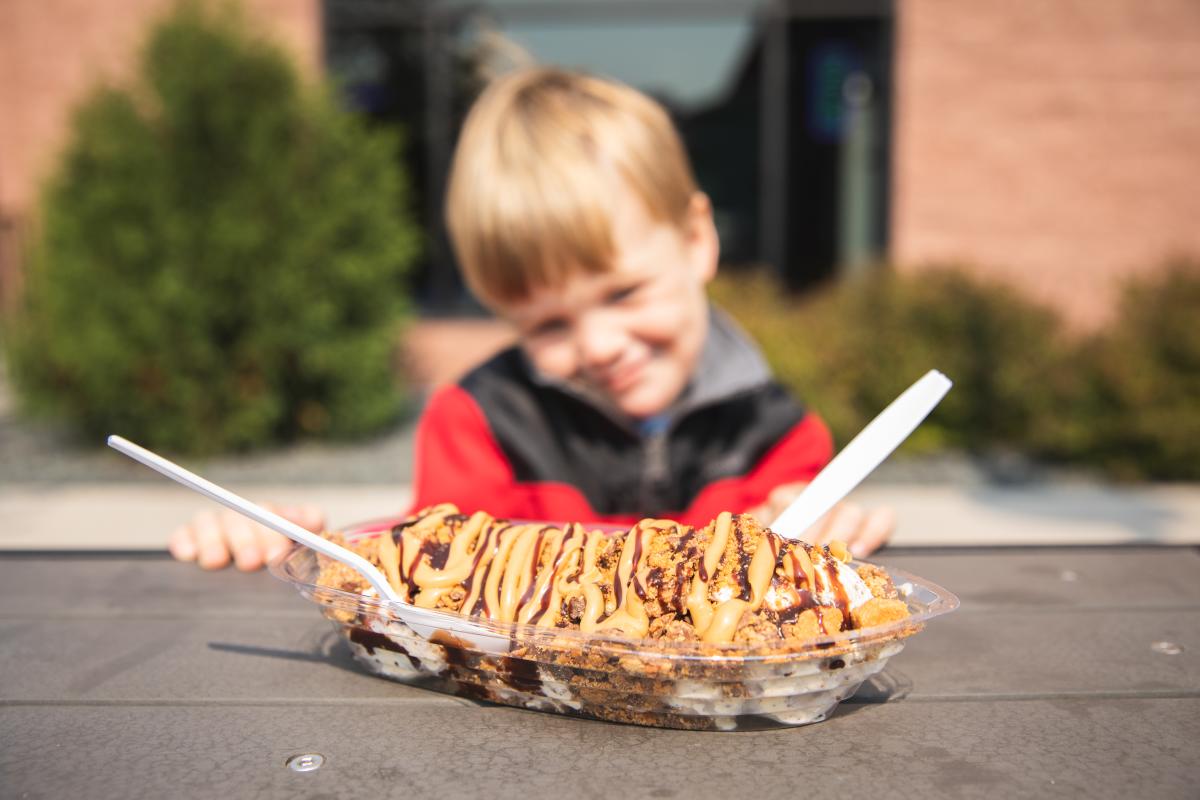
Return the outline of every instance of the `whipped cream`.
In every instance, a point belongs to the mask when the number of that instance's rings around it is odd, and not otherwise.
[[[873,595],[862,579],[852,567],[835,559],[828,559],[821,566],[813,565],[818,572],[823,572],[822,581],[823,588],[814,595],[822,605],[834,605],[838,604],[838,598],[831,586],[832,582],[826,571],[831,564],[836,574],[836,579],[843,588],[851,610],[856,609],[872,599]]]

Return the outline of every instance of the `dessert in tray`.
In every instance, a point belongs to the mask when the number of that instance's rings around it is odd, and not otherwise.
[[[411,605],[445,612],[446,627],[427,637],[417,633],[351,569],[301,548],[292,552],[275,570],[325,607],[361,662],[386,677],[494,702],[616,721],[684,728],[723,729],[803,724],[817,721],[886,663],[925,619],[954,607],[952,595],[905,575],[903,597],[889,571],[873,565],[852,566],[844,545],[816,546],[782,538],[747,515],[722,514],[702,529],[649,518],[624,531],[596,530],[577,524],[516,523],[443,505],[430,508],[386,530],[334,535],[385,572],[392,587]],[[511,647],[500,656],[474,648],[463,635],[468,620],[505,633]]]
[[[514,524],[480,512],[468,517],[449,504],[431,508],[357,549],[384,570],[392,586],[413,605],[467,614],[497,621],[653,640],[758,644],[785,639],[805,641],[834,633],[896,621],[909,615],[884,571],[870,565],[850,569],[848,552],[841,543],[820,547],[783,538],[759,525],[752,516],[723,514],[702,530],[665,520],[646,519],[622,534],[588,529],[581,525]],[[358,574],[331,560],[320,573],[319,584],[358,593],[368,591],[368,583]]]

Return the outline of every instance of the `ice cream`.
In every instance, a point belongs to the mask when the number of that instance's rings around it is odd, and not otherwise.
[[[745,515],[720,514],[710,525],[697,529],[667,520],[645,519],[622,534],[588,529],[581,525],[517,524],[479,512],[467,517],[450,505],[432,507],[381,534],[365,554],[381,566],[394,589],[415,606],[457,612],[489,620],[553,629],[562,628],[641,639],[700,642],[710,644],[815,638],[904,618],[908,611],[888,581],[866,566],[861,574],[850,567],[845,546],[836,542],[826,548],[784,539]],[[365,589],[357,575],[332,562],[322,573],[321,584],[359,592]],[[863,577],[874,579],[874,590]]]
[[[393,588],[411,604],[445,612],[444,623],[414,630],[403,611],[376,597],[359,573],[301,547],[271,568],[319,604],[336,625],[355,657],[374,673],[401,682],[503,704],[613,721],[678,728],[726,730],[814,723],[881,669],[930,615],[954,607],[948,602],[932,613],[933,591],[915,607],[912,593],[925,591],[919,579],[904,575],[905,598],[901,598],[888,571],[872,565],[852,565],[842,544],[820,547],[781,538],[746,515],[723,514],[701,529],[649,518],[628,529],[603,531],[580,525],[520,524],[444,505],[428,509],[389,529],[330,534],[383,570]],[[509,644],[501,653],[478,648],[470,635],[482,625]]]

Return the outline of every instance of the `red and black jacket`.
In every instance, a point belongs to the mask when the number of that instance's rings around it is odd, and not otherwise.
[[[676,519],[686,524],[703,525],[724,510],[740,512],[762,503],[777,485],[810,480],[832,456],[832,442],[827,428],[817,416],[806,413],[772,377],[758,350],[722,315],[714,312],[694,380],[653,432],[599,406],[570,387],[549,380],[535,372],[519,348],[505,350],[471,372],[456,385],[439,389],[431,398],[417,428],[414,510],[442,502],[452,502],[467,514],[482,509],[500,518],[630,524],[645,516]]]

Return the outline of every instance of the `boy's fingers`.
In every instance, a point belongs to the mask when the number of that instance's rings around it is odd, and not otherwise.
[[[807,484],[801,483],[790,483],[775,487],[769,494],[766,502],[760,507],[761,515],[755,515],[764,525],[769,525],[798,497]]]
[[[325,512],[320,508],[313,506],[309,506],[309,521],[310,529],[319,533],[326,530],[328,524]]]
[[[263,526],[256,526],[256,532],[260,549],[264,557],[265,563],[273,560],[289,548],[290,540],[281,534]]]
[[[324,529],[325,523],[324,513],[318,507],[311,505],[302,505],[302,506],[291,508],[288,517],[297,524],[313,532],[320,532]]]
[[[279,504],[261,500],[258,504],[278,515],[310,531],[321,533],[325,526],[325,514],[319,507],[309,504],[295,506]],[[261,525],[253,524],[252,527],[254,531],[261,560],[259,566],[270,562],[290,548],[291,540],[274,530]]]
[[[839,504],[830,513],[827,520],[821,529],[817,543],[826,544],[836,539],[847,541],[856,539],[866,514],[858,506],[851,504]]]
[[[861,526],[857,537],[849,543],[849,549],[854,556],[860,558],[865,557],[879,548],[890,538],[895,528],[895,516],[893,511],[888,508],[874,510],[868,515]]]
[[[819,544],[821,540],[822,531],[834,514],[835,509],[825,513],[802,534],[801,539],[810,544]]]
[[[807,484],[801,483],[792,483],[778,486],[770,492],[767,504],[775,514],[779,514],[789,506],[801,493]]]
[[[216,515],[210,512],[197,516],[192,524],[192,528],[195,533],[197,550],[197,560],[200,566],[206,569],[220,569],[228,564],[230,555]]]
[[[297,506],[284,506],[272,503],[262,502],[261,505],[288,520],[308,530],[319,533],[324,529],[325,515],[321,509],[313,505],[308,504]]]
[[[171,535],[168,542],[168,549],[173,558],[182,561],[194,561],[197,556],[197,547],[194,534],[191,528],[187,526],[182,526],[174,531]]]
[[[252,571],[261,567],[263,559],[262,553],[253,523],[246,518],[233,512],[225,512],[220,519],[220,523],[238,569],[244,571]]]

